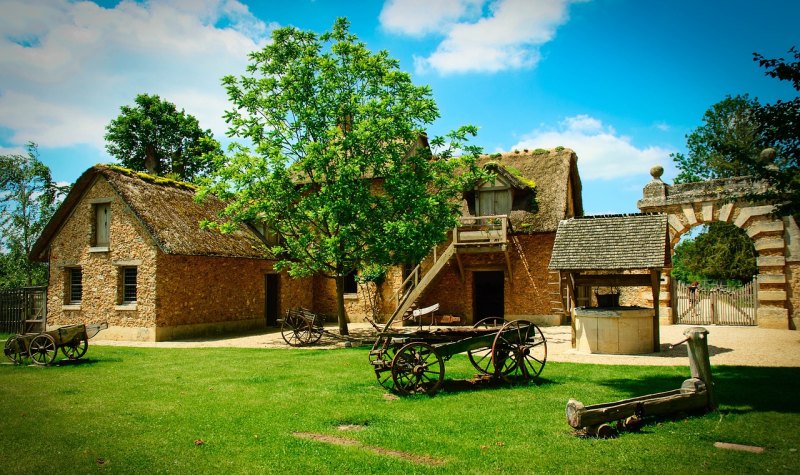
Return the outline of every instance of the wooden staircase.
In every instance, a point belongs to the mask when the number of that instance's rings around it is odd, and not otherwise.
[[[388,322],[393,322],[395,318],[404,314],[422,294],[427,287],[455,253],[455,243],[452,243],[439,255],[435,246],[432,251],[433,264],[423,275],[422,270],[422,263],[416,266],[409,275],[403,282],[393,298],[398,303]]]

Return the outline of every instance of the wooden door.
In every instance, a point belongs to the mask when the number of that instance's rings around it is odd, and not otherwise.
[[[279,315],[279,295],[280,291],[279,284],[279,274],[265,274],[265,317],[267,326],[277,326]]]
[[[490,317],[495,317],[504,318],[504,271],[483,271],[481,272],[473,272],[473,304],[474,310],[473,321],[476,322],[482,319]]]

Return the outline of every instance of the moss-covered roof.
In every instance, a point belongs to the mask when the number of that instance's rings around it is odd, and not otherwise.
[[[512,186],[522,189],[526,188],[535,191],[536,206],[525,210],[511,210],[510,219],[515,232],[529,233],[538,232],[555,232],[560,220],[583,215],[580,178],[577,167],[577,155],[571,149],[560,147],[550,150],[538,149],[530,151],[515,151],[481,156],[477,161],[478,165],[487,167],[491,171],[495,171],[502,175]],[[574,213],[568,207],[572,200]]]
[[[80,203],[83,195],[97,179],[105,179],[144,227],[157,246],[166,254],[233,257],[260,258],[266,256],[266,248],[254,231],[243,225],[230,234],[222,234],[216,231],[200,229],[199,224],[202,220],[215,220],[226,204],[210,195],[201,204],[195,201],[196,186],[190,184],[109,165],[96,165],[85,172],[76,182],[72,189],[47,226],[31,252],[31,259],[45,260],[49,243],[76,206]]]

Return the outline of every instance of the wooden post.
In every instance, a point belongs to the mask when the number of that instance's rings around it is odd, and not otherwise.
[[[567,280],[568,300],[567,304],[568,308],[567,310],[570,314],[571,328],[571,346],[574,350],[576,347],[576,333],[575,318],[572,314],[577,302],[576,297],[576,291],[574,278],[572,271],[567,274]],[[558,276],[561,276],[560,271]]]
[[[691,327],[683,332],[686,337],[689,350],[689,356],[691,377],[700,379],[705,383],[708,394],[708,405],[710,410],[717,410],[717,403],[714,388],[709,356],[707,340],[708,330],[702,327]]]
[[[651,281],[654,310],[653,325],[653,352],[660,352],[660,324],[659,309],[660,305],[659,300],[661,282],[660,284],[660,270],[651,270]]]

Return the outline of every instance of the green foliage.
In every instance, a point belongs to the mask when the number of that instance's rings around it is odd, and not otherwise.
[[[670,154],[680,172],[674,183],[688,183],[711,179],[750,175],[752,171],[748,165],[761,151],[764,147],[759,134],[759,125],[754,113],[758,107],[758,101],[745,96],[728,96],[705,112],[702,125],[686,136],[688,154],[676,153]]]
[[[671,275],[676,279],[684,282],[701,281],[729,281],[734,280],[742,283],[749,282],[757,272],[756,259],[756,253],[751,239],[744,231],[733,225],[726,223],[712,223],[705,226],[704,232],[692,239],[684,240],[676,246],[673,258],[673,269]]]
[[[794,58],[793,62],[783,58],[765,59],[762,55],[755,53],[754,58],[766,71],[767,76],[791,83],[796,96],[789,100],[779,100],[772,104],[761,104],[755,99],[750,99],[747,95],[728,97],[708,110],[703,118],[704,124],[687,136],[688,155],[673,153],[672,157],[680,171],[675,183],[684,183],[708,179],[747,175],[767,184],[766,191],[753,191],[747,198],[754,201],[776,203],[778,215],[800,217],[800,95],[800,51],[793,47],[788,51]]]
[[[172,176],[183,181],[192,181],[209,173],[213,166],[213,156],[220,154],[220,144],[214,139],[210,130],[201,129],[196,118],[180,110],[172,103],[162,99],[157,95],[139,94],[135,99],[135,106],[122,105],[120,115],[111,121],[106,128],[107,151],[125,167],[140,171],[147,171],[154,174]]]
[[[274,30],[271,43],[250,55],[251,62],[244,77],[228,76],[222,79],[234,108],[224,114],[232,135],[251,141],[253,150],[241,145],[232,145],[230,157],[218,156],[218,168],[200,192],[200,198],[210,192],[230,201],[223,217],[237,222],[262,221],[282,237],[276,266],[295,276],[322,275],[337,279],[340,329],[346,331],[341,279],[355,270],[420,261],[456,222],[460,206],[454,198],[481,175],[474,162],[481,150],[464,144],[477,130],[474,126],[463,127],[443,137],[434,138],[429,142],[436,154],[424,143],[424,128],[440,116],[429,86],[414,86],[411,79],[385,51],[373,53],[351,33],[346,19],[337,19],[331,32],[318,35],[291,27]],[[206,223],[207,227],[225,229],[225,223]],[[464,155],[454,159],[453,150],[460,150]]]
[[[29,261],[30,251],[55,210],[59,196],[67,190],[57,186],[52,181],[50,169],[40,161],[36,144],[30,142],[27,146],[28,155],[0,155],[0,234],[3,244],[0,257],[0,288],[13,288],[25,286],[46,284],[47,280],[47,264]]]
[[[756,197],[778,204],[777,213],[786,216],[791,215],[800,220],[800,94],[800,51],[794,46],[788,51],[795,61],[789,62],[783,58],[767,59],[758,54],[754,54],[754,60],[767,70],[765,75],[779,80],[790,82],[795,92],[795,97],[786,101],[779,100],[772,104],[767,104],[758,108],[756,116],[761,126],[762,142],[775,149],[776,153],[765,153],[755,157],[754,175],[768,184],[768,190]]]
[[[407,397],[387,401],[367,362],[367,349],[305,350],[217,348],[188,349],[132,348],[95,345],[91,340],[85,361],[46,368],[0,365],[0,451],[4,474],[125,473],[185,473],[334,474],[357,473],[393,474],[674,473],[793,473],[800,464],[798,427],[800,414],[792,409],[800,388],[800,368],[714,366],[714,382],[721,411],[673,419],[648,420],[641,433],[622,433],[618,439],[600,440],[573,436],[564,416],[564,406],[571,397],[590,405],[676,389],[689,374],[688,367],[595,365],[548,362],[539,383],[483,387],[466,382],[476,373],[464,354],[448,360],[445,389],[434,397]],[[434,467],[356,446],[347,447],[295,437],[297,432],[314,433],[356,441],[367,446],[442,460],[444,465]],[[716,449],[716,440],[768,447],[766,454],[754,454]],[[342,424],[360,425],[361,430],[339,431]],[[663,465],[678,454],[687,462]]]

